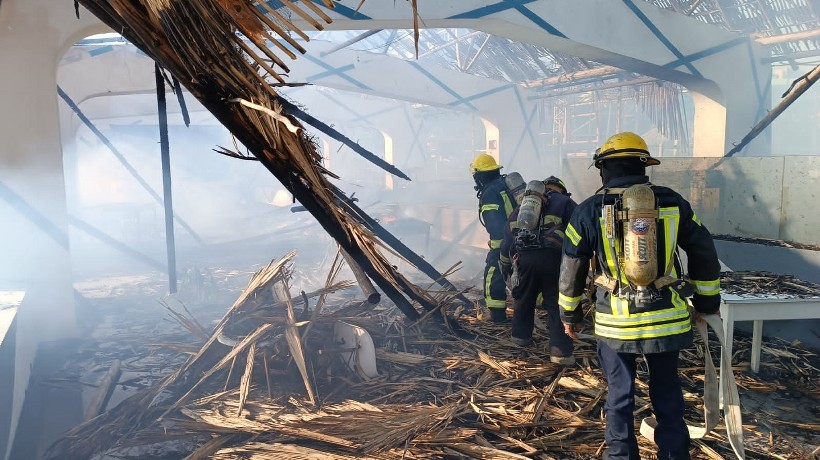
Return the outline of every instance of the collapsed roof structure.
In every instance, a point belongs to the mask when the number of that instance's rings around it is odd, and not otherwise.
[[[585,36],[594,26],[570,26],[574,11],[556,11],[554,24],[543,19],[550,2],[479,2],[425,16],[424,5],[408,4],[400,8],[367,2],[252,2],[229,0],[192,2],[153,0],[78,1],[158,64],[157,85],[181,83],[283,184],[407,317],[416,320],[464,302],[459,289],[447,281],[426,259],[409,252],[402,253],[448,292],[427,291],[410,282],[381,252],[388,247],[404,252],[402,242],[390,236],[333,182],[333,168],[327,168],[306,125],[321,126],[320,120],[280,96],[293,84],[324,82],[328,88],[401,96],[416,104],[471,108],[485,114],[496,111],[503,135],[486,141],[481,150],[503,151],[511,163],[542,165],[543,150],[534,133],[534,120],[550,125],[559,160],[588,154],[601,138],[600,129],[577,120],[601,118],[600,101],[619,102],[632,99],[647,114],[660,138],[683,145],[669,156],[721,156],[768,108],[770,64],[803,62],[818,55],[818,21],[815,3],[798,1],[761,2],[740,0],[624,2],[621,19],[629,19],[631,37],[615,33]],[[794,207],[778,200],[781,217],[771,223],[778,235],[797,235],[794,239],[815,244],[814,235],[793,219]],[[710,165],[694,173],[691,188],[708,219],[722,211],[710,207],[719,188],[708,184]],[[484,365],[520,384],[531,377],[525,363],[516,360],[514,368],[496,359],[479,355]],[[397,458],[406,454],[394,445],[371,443],[366,448],[341,436],[331,439],[306,432],[310,441],[330,441],[352,452],[381,452],[370,447],[389,448]],[[721,135],[698,137],[705,130],[690,126],[682,93],[698,92],[694,123],[718,123]],[[460,94],[442,78],[436,66],[450,70],[448,77],[476,81],[473,94]],[[532,435],[535,427],[527,425],[533,407],[522,404],[528,416],[512,411],[513,424],[503,415],[504,424]],[[497,394],[475,411],[492,424],[499,420]],[[594,385],[583,396],[582,416],[587,416],[600,400],[600,388]],[[490,445],[472,450],[464,441],[454,450],[468,456],[503,455]],[[622,55],[599,43],[611,39],[617,44],[646,45],[647,51],[624,50]],[[505,440],[511,450],[532,454],[532,446],[516,437]],[[401,169],[375,154],[369,159],[398,178]],[[589,183],[570,165],[563,169],[584,193]],[[407,71],[398,86],[378,70]],[[547,400],[558,383],[523,397]],[[442,432],[463,441],[476,436],[475,430]],[[721,229],[742,227],[748,221],[729,216]],[[562,437],[549,440],[538,449],[566,447]],[[444,436],[423,439],[441,453]],[[738,79],[725,69],[742,66],[749,73]],[[12,187],[3,193],[8,203],[21,203]],[[58,231],[50,234],[67,252],[68,242]],[[540,369],[538,375],[560,381],[552,369]],[[425,415],[445,419],[457,415],[433,410]],[[486,18],[489,32],[468,28]],[[387,361],[395,362],[420,358],[392,354]],[[246,450],[271,455],[261,445],[245,446]],[[499,105],[501,99],[517,101],[521,109]],[[596,451],[588,443],[577,450],[586,456]],[[679,24],[691,27],[692,18],[699,20],[695,35]],[[307,69],[289,62],[286,56],[313,66]],[[782,170],[800,170],[804,163],[790,163]],[[692,168],[682,162],[669,176]],[[764,141],[748,150],[757,153],[766,150]],[[533,34],[533,43],[520,40],[523,34]],[[315,31],[336,26],[350,31]],[[577,106],[594,107],[579,116]],[[247,158],[240,150],[221,152]],[[655,23],[676,25],[661,31]],[[459,411],[473,401],[459,400]],[[380,20],[394,27],[376,28]],[[324,122],[325,134],[336,130]],[[253,351],[246,358],[252,370]],[[337,57],[357,65],[334,62]],[[408,427],[398,425],[391,435]],[[385,420],[376,415],[374,425]],[[415,19],[418,29],[408,28]],[[315,43],[327,38],[334,43]],[[272,406],[260,410],[282,410]]]

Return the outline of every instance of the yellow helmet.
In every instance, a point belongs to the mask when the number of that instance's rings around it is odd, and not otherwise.
[[[646,143],[641,137],[634,133],[628,132],[623,132],[614,135],[607,139],[601,147],[597,149],[593,157],[593,163],[597,168],[601,168],[601,162],[605,160],[617,158],[638,158],[648,166],[653,166],[661,163],[658,159],[651,157]]]
[[[470,169],[472,174],[479,172],[483,172],[488,171],[497,170],[502,168],[491,155],[485,153],[481,153],[475,158],[470,165]]]

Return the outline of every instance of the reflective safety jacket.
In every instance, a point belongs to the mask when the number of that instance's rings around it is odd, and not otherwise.
[[[617,352],[638,353],[657,353],[682,349],[691,343],[691,319],[686,301],[675,291],[666,286],[658,290],[659,299],[639,306],[629,297],[620,297],[617,288],[612,293],[599,285],[596,289],[595,322],[595,334]],[[600,192],[581,203],[574,213],[566,230],[559,286],[559,304],[563,322],[571,324],[582,321],[581,302],[592,257],[596,258],[594,277],[603,274],[608,278],[620,281],[621,286],[628,286],[628,282],[617,262],[621,246],[620,241],[610,242],[605,235],[602,206],[606,204],[615,204],[624,188],[634,184],[648,183],[648,176],[627,176],[611,180]],[[695,291],[691,301],[697,311],[707,314],[717,312],[720,301],[720,265],[711,235],[701,223],[688,202],[677,193],[666,187],[651,185],[658,205],[657,244],[658,270],[657,277],[665,276],[669,261],[673,260],[669,276],[678,279],[681,275],[681,267],[674,258],[677,247],[686,252],[688,263],[688,275]]]
[[[504,229],[508,218],[513,212],[516,206],[513,196],[509,191],[504,180],[503,176],[491,181],[484,186],[479,193],[479,219],[490,235],[488,245],[491,250],[495,250],[500,249],[504,234]]]

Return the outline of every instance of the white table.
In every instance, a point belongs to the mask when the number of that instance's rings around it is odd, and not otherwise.
[[[726,341],[726,350],[727,356],[732,357],[732,350],[734,323],[738,321],[753,321],[753,333],[751,363],[752,372],[759,372],[762,338],[763,320],[774,320],[813,319],[820,318],[820,297],[802,298],[787,296],[770,295],[766,296],[742,296],[731,294],[722,294],[720,310],[723,321]]]

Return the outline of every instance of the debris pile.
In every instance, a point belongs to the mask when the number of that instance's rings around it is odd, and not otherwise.
[[[280,38],[298,51],[304,51],[290,34],[310,38],[266,2],[211,0],[172,2],[156,0],[78,0],[86,8],[141,49],[181,82],[293,195],[392,301],[396,308],[375,308],[364,301],[326,308],[326,294],[350,285],[334,282],[335,267],[322,289],[290,298],[288,256],[261,270],[205,340],[174,373],[69,432],[49,449],[51,458],[268,458],[406,458],[589,458],[599,455],[603,447],[603,404],[607,388],[597,365],[593,342],[578,344],[579,365],[564,369],[549,362],[546,336],[538,330],[533,347],[519,348],[508,340],[509,326],[488,324],[462,314],[459,321],[471,338],[460,337],[435,321],[457,292],[434,293],[409,283],[381,252],[383,245],[364,223],[359,209],[332,182],[313,141],[288,110],[276,87],[289,84],[283,56],[296,57]],[[784,377],[771,385],[743,375],[746,393],[771,391],[791,395],[782,404],[798,413],[817,406],[817,356],[790,344],[779,358]],[[747,429],[749,458],[799,458],[808,453],[816,424],[777,424],[777,413]],[[352,354],[348,344],[335,343],[333,331],[339,320],[368,330],[377,348],[379,377],[363,379],[338,357]],[[683,353],[683,371],[691,420],[698,420],[702,379],[702,348],[697,345]],[[329,20],[313,2],[282,1],[288,11],[305,19],[316,29]],[[720,458],[730,452],[719,431],[693,445],[698,458]],[[203,332],[191,316],[175,315],[196,340]],[[639,382],[638,415],[649,411],[647,387]],[[654,448],[642,440],[641,451],[649,457]],[[802,415],[798,420],[817,420],[817,414]],[[794,403],[794,394],[808,398]],[[736,345],[742,355],[749,346]],[[332,0],[319,2],[333,8]],[[771,412],[776,406],[760,405]]]
[[[508,459],[599,458],[603,447],[605,382],[598,366],[593,340],[579,341],[576,351],[579,365],[565,368],[549,362],[546,332],[537,328],[534,345],[523,349],[509,341],[509,327],[481,321],[463,312],[457,319],[471,338],[457,337],[430,315],[412,324],[393,307],[374,307],[366,301],[351,301],[344,305],[324,305],[327,293],[353,285],[334,281],[342,256],[335,261],[323,289],[290,297],[291,253],[258,272],[221,321],[177,371],[68,433],[49,450],[50,458],[262,458],[391,459],[450,458]],[[748,458],[806,458],[817,447],[816,434],[820,425],[806,421],[817,420],[820,361],[815,354],[796,343],[768,340],[763,352],[769,354],[766,378],[746,373],[751,340],[735,336],[735,373],[741,390]],[[376,347],[378,377],[365,378],[340,357],[353,355],[349,344],[336,343],[333,330],[339,320],[368,330]],[[703,345],[698,343],[682,352],[681,367],[689,423],[702,421]],[[702,441],[693,442],[693,458],[732,458],[721,427]],[[651,410],[646,382],[646,367],[641,365],[635,419],[648,415]],[[195,341],[202,333],[195,320],[186,312],[175,315]],[[642,455],[650,459],[655,447],[640,438]]]
[[[293,50],[302,53],[307,52],[291,34],[309,42],[310,37],[287,18],[297,15],[318,31],[332,20],[313,2],[282,2],[281,11],[267,2],[240,0],[163,1],[159,0],[78,0],[76,5],[81,5],[153,59],[166,77],[166,70],[197,99],[253,156],[222,147],[218,151],[233,157],[259,160],[292,195],[342,247],[345,252],[401,311],[414,320],[436,307],[437,301],[410,282],[389,261],[382,250],[398,249],[400,241],[377,232],[372,220],[340,189],[329,180],[338,177],[326,168],[316,146],[318,139],[307,133],[296,114],[306,115],[277,92],[280,86],[302,85],[306,82],[288,82],[285,78],[290,70],[284,60],[298,57]],[[416,256],[413,263],[445,287],[450,283],[422,258]],[[397,177],[410,178],[380,159],[379,164]],[[336,4],[331,0],[316,2],[331,10]]]
[[[722,292],[744,296],[770,296],[775,295],[802,298],[820,297],[820,285],[800,280],[791,275],[778,274],[764,271],[730,271],[721,273],[721,284]]]
[[[716,240],[730,241],[735,242],[769,246],[816,251],[820,250],[820,246],[776,239],[753,237],[747,237],[732,235],[716,234],[712,236]]]

